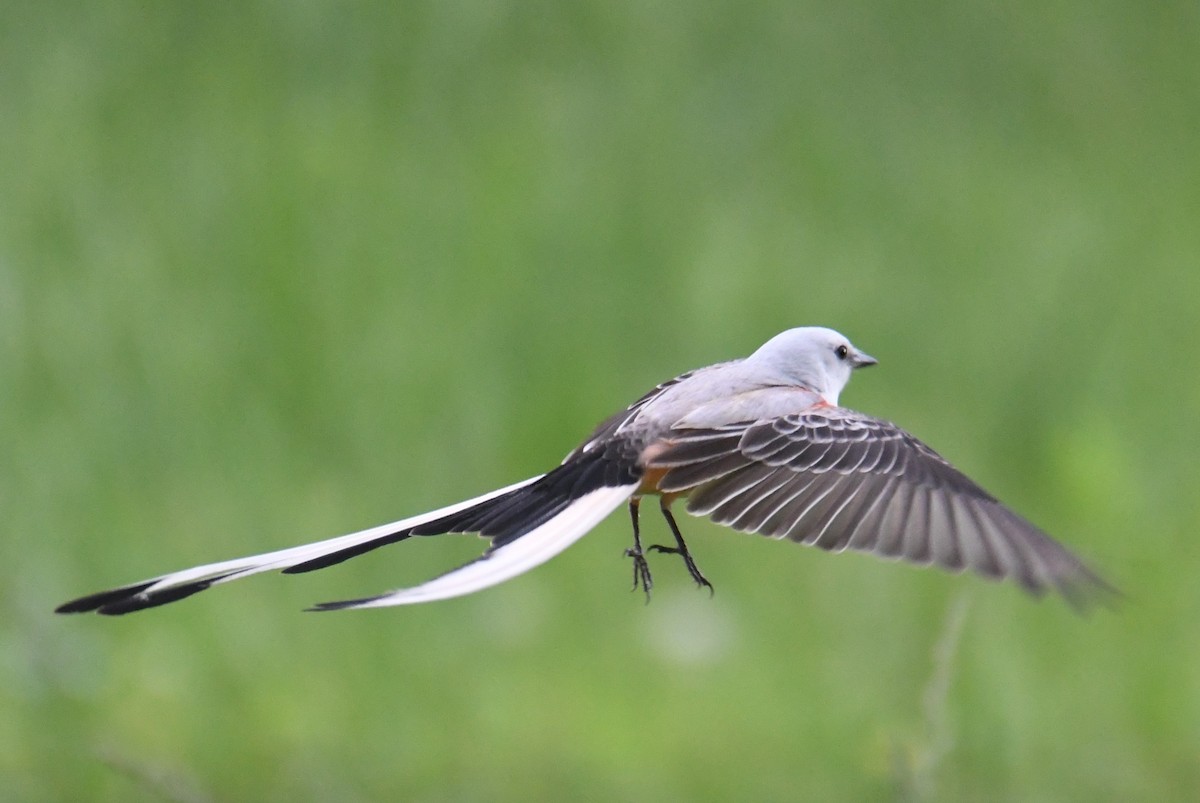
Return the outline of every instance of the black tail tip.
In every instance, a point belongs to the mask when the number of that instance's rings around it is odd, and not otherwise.
[[[360,606],[362,603],[370,601],[371,598],[357,600],[350,600],[320,603],[315,604],[305,609],[304,612],[323,612],[344,610]]]

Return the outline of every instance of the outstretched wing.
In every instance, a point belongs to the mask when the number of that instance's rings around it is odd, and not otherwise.
[[[826,407],[799,414],[708,429],[684,429],[672,434],[669,447],[655,458],[651,469],[666,470],[657,486],[663,493],[689,493],[688,511],[736,529],[817,546],[830,551],[855,550],[955,571],[971,569],[990,579],[1012,578],[1035,596],[1054,588],[1079,607],[1097,595],[1115,592],[1079,559],[1032,524],[1015,514],[919,440],[892,424],[839,407]]]

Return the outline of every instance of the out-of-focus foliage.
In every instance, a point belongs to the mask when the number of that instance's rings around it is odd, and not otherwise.
[[[949,800],[1190,800],[1200,786],[1199,473],[1200,27],[1196,3],[451,3],[8,3],[0,7],[0,572],[0,796],[14,800],[650,800],[876,799],[894,795]],[[631,593],[623,514],[547,566],[496,590],[431,606],[333,615],[300,614],[305,605],[419,582],[478,553],[472,537],[411,542],[315,575],[258,578],[123,620],[50,614],[67,597],[189,565],[331,536],[483,492],[550,467],[600,419],[675,372],[747,353],[775,331],[801,323],[837,326],[882,363],[850,384],[843,403],[898,421],[1099,566],[1128,596],[1120,610],[1078,619],[1061,601],[1032,602],[1011,588],[790,546],[684,521],[716,598],[695,591],[676,560],[658,559],[654,603]]]

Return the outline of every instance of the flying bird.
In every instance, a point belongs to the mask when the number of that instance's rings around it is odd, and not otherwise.
[[[418,536],[475,532],[491,542],[480,558],[420,585],[365,598],[319,604],[310,610],[388,607],[457,597],[496,585],[544,563],[581,538],[618,507],[629,506],[634,542],[624,553],[632,562],[633,586],[649,594],[654,582],[646,556],[653,551],[678,555],[698,586],[713,589],[692,556],[672,512],[672,503],[685,499],[687,512],[732,528],[838,552],[848,549],[958,572],[968,568],[989,579],[1011,579],[1036,596],[1055,590],[1078,608],[1115,590],[1072,553],[1001,503],[918,439],[891,423],[839,406],[839,395],[855,370],[878,362],[836,331],[818,326],[782,331],[747,357],[694,370],[664,382],[603,423],[551,471],[464,502],[352,534],[282,550],[190,568],[75,599],[56,608],[58,613],[124,614],[180,600],[215,585],[262,572],[302,573],[327,567],[383,546]],[[645,496],[656,496],[675,544],[642,548],[639,509]]]

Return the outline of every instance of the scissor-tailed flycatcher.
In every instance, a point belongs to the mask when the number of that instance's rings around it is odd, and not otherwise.
[[[1054,588],[1077,606],[1114,590],[1065,548],[999,502],[917,439],[890,423],[838,406],[838,397],[854,369],[877,363],[837,332],[821,327],[789,329],[773,338],[747,358],[701,368],[665,382],[604,423],[553,470],[474,499],[364,531],[293,548],[188,569],[76,599],[57,608],[59,613],[123,614],[179,600],[220,583],[270,570],[297,573],[323,568],[408,537],[452,533],[477,533],[492,542],[481,558],[423,584],[367,598],[317,605],[316,610],[380,607],[453,598],[498,584],[544,563],[583,536],[616,508],[628,503],[633,525],[633,581],[649,594],[653,582],[637,526],[641,497],[656,494],[676,545],[648,549],[680,555],[694,581],[712,590],[691,555],[669,507],[686,496],[688,512],[734,528],[835,551],[850,549],[956,571],[969,568],[990,579],[1012,578],[1035,596]]]

